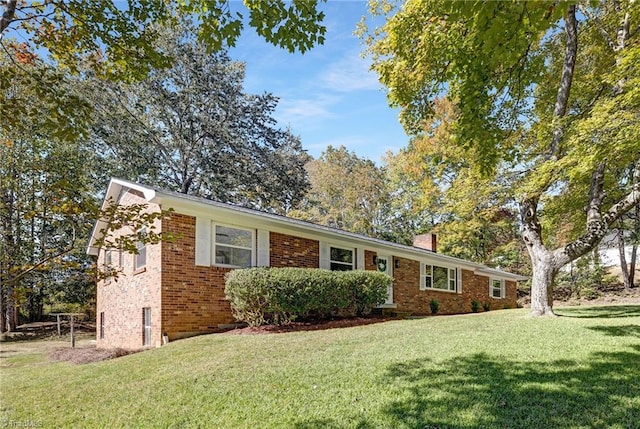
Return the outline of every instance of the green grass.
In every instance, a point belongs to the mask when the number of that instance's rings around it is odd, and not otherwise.
[[[210,335],[172,343],[163,348],[94,364],[47,363],[45,358],[12,356],[4,359],[0,371],[1,409],[0,422],[31,422],[42,427],[91,427],[319,428],[640,428],[640,305],[559,309],[560,318],[530,319],[527,310],[505,310],[478,314],[395,321],[353,328],[257,336]]]

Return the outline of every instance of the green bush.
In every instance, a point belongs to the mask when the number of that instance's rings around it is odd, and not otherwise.
[[[481,305],[481,303],[477,300],[473,299],[475,300],[472,300],[471,305],[472,311],[475,313],[479,312]]]
[[[324,318],[336,315],[347,317],[367,314],[377,305],[386,301],[387,287],[392,283],[392,278],[382,273],[367,271],[355,271],[335,272],[327,270],[302,268],[262,268],[235,269],[226,275],[225,297],[230,301],[233,314],[236,319],[252,326],[257,326],[268,323],[285,324],[297,318],[314,317]]]
[[[438,311],[439,309],[439,303],[437,300],[433,299],[430,302],[430,309],[431,313],[435,315]]]
[[[486,302],[482,304],[483,310],[486,311],[490,311],[491,307],[491,303],[490,302]]]

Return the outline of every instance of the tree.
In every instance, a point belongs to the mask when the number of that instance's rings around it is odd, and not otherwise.
[[[0,50],[10,53],[9,59],[15,66],[0,71],[0,89],[11,87],[17,79],[31,83],[39,104],[56,106],[56,117],[51,120],[52,124],[72,123],[74,132],[81,134],[89,125],[87,116],[78,116],[74,104],[58,103],[68,97],[58,97],[64,86],[63,75],[72,74],[89,69],[97,78],[129,82],[144,79],[152,70],[170,67],[172,58],[157,48],[162,26],[174,26],[182,16],[192,16],[198,24],[197,35],[210,51],[220,50],[227,46],[234,46],[244,26],[244,17],[249,18],[249,26],[270,43],[288,50],[304,52],[317,44],[323,44],[326,29],[322,22],[325,14],[318,10],[318,0],[271,1],[247,0],[243,2],[246,10],[233,11],[237,3],[226,0],[188,0],[177,2],[162,0],[132,0],[125,2],[106,0],[46,0],[38,1],[4,0],[0,3]],[[35,113],[31,104],[25,104],[21,96],[0,102],[0,111],[4,123],[30,122],[28,116]],[[55,73],[27,67],[20,67],[20,63],[40,56],[54,67]]]
[[[373,67],[389,90],[390,104],[401,107],[401,120],[409,133],[420,134],[422,125],[432,112],[434,99],[446,95],[456,102],[459,112],[452,141],[462,152],[462,158],[487,175],[499,174],[506,189],[518,204],[520,215],[520,233],[530,256],[532,267],[532,315],[553,315],[551,290],[556,275],[561,267],[593,249],[617,219],[640,202],[640,183],[628,183],[624,193],[618,193],[616,171],[631,163],[640,172],[638,111],[640,106],[640,46],[637,27],[638,8],[632,1],[591,3],[491,2],[420,1],[408,0],[398,9],[386,2],[372,4],[372,13],[388,15],[384,26],[368,34],[363,29],[373,60]],[[557,220],[569,218],[583,226],[579,232],[573,231],[567,242],[553,241]]]
[[[616,227],[616,239],[618,247],[622,279],[626,288],[631,288],[635,287],[635,274],[637,263],[638,244],[640,237],[640,205],[637,205],[634,210],[631,210],[618,220]],[[624,182],[625,175],[628,181],[628,175],[633,173],[633,168],[628,168],[626,174],[621,174],[621,178]],[[627,261],[627,254],[629,247],[631,251]]]
[[[440,193],[426,189],[420,175],[415,171],[414,166],[409,157],[405,156],[405,151],[395,154],[389,152],[383,157],[385,178],[389,192],[389,200],[384,208],[386,213],[385,217],[392,233],[389,239],[405,245],[412,245],[416,235],[431,231],[437,221],[437,216],[433,208],[439,200]]]
[[[447,99],[435,99],[433,116],[426,122],[421,135],[414,137],[408,146],[394,155],[390,154],[386,158],[389,175],[400,179],[390,182],[398,184],[402,192],[393,193],[392,206],[397,198],[401,201],[396,210],[410,212],[402,217],[419,219],[427,213],[431,218],[433,224],[424,226],[417,232],[426,232],[425,226],[439,235],[438,251],[447,254],[502,268],[522,272],[521,249],[517,244],[515,213],[497,178],[492,178],[482,175],[464,160],[463,152],[459,147],[450,144],[458,114],[455,104]],[[411,200],[407,205],[408,195]]]
[[[318,159],[310,161],[307,165],[311,187],[297,210],[290,212],[290,216],[332,227],[380,238],[387,237],[388,232],[384,225],[383,212],[388,196],[383,173],[372,161],[360,158],[354,153],[349,151],[343,146],[336,148],[328,146]]]
[[[84,143],[84,134],[74,126],[74,120],[89,115],[88,103],[71,81],[35,57],[24,57],[19,65],[9,60],[7,55],[0,52],[0,73],[28,70],[26,74],[18,74],[0,93],[3,101],[18,100],[31,111],[19,121],[4,121],[0,133],[0,332],[14,330],[20,319],[21,311],[34,320],[41,315],[43,303],[56,294],[66,291],[64,299],[75,300],[91,294],[89,283],[95,284],[95,276],[86,272],[91,263],[85,252],[87,239],[95,218],[102,215],[132,223],[148,220],[135,213],[124,216],[120,211],[100,211],[96,199],[97,188],[91,176],[93,153]],[[47,88],[38,89],[33,83],[32,76],[50,77],[60,85],[54,91],[58,99],[42,104],[39,92],[51,90]],[[60,105],[76,107],[73,117],[60,115]],[[151,234],[146,240],[155,240],[155,235]],[[75,291],[70,288],[71,282],[76,286]]]
[[[69,265],[64,256],[73,250],[79,239],[86,233],[90,215],[93,211],[94,201],[86,192],[82,153],[77,148],[78,135],[68,117],[62,118],[58,115],[59,105],[76,106],[76,118],[87,115],[86,105],[69,88],[56,72],[35,57],[16,55],[22,60],[19,65],[9,60],[10,54],[0,53],[1,73],[14,73],[22,69],[28,69],[29,73],[25,75],[18,74],[0,93],[2,108],[16,100],[28,110],[29,121],[6,120],[0,132],[0,330],[14,329],[18,321],[20,305],[30,301],[32,313],[37,312],[40,300],[32,297],[41,296],[46,267]],[[39,76],[46,80],[50,78],[62,83],[56,93],[57,101],[50,103],[39,103],[39,96],[34,90],[32,76]]]
[[[244,64],[232,61],[225,52],[208,53],[206,47],[193,37],[193,28],[185,21],[182,27],[174,30],[167,29],[158,49],[175,60],[170,68],[151,71],[148,77],[139,82],[130,83],[90,82],[97,90],[95,95],[96,115],[93,121],[93,145],[114,176],[141,181],[187,194],[269,210],[284,212],[300,200],[308,185],[304,165],[309,158],[301,146],[300,140],[288,130],[278,129],[272,115],[278,100],[271,94],[254,95],[243,92]]]
[[[0,3],[3,12],[0,18],[0,38],[12,31],[20,32],[27,41],[27,48],[32,54],[36,50],[46,50],[58,65],[73,71],[78,70],[88,62],[93,70],[100,75],[113,77],[117,79],[140,79],[153,69],[168,67],[171,58],[155,48],[160,35],[155,24],[168,25],[176,22],[176,16],[193,15],[199,23],[198,38],[213,50],[219,50],[226,46],[234,46],[243,28],[244,11],[234,11],[229,0],[216,0],[212,1],[190,0],[175,2],[160,0],[131,0],[126,3],[107,0],[54,0],[23,2],[19,0],[5,0]],[[304,52],[318,43],[323,44],[326,28],[321,24],[325,13],[318,11],[318,0],[298,0],[288,3],[280,0],[272,2],[245,0],[244,4],[248,12],[249,26],[269,42],[292,52],[296,51]]]

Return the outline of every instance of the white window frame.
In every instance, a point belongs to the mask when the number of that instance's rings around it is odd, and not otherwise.
[[[143,331],[143,336],[142,340],[143,346],[150,346],[151,344],[152,327],[151,314],[151,307],[142,307]]]
[[[100,312],[99,315],[99,320],[100,318],[99,324],[100,322],[99,329],[99,339],[105,339],[105,312]]]
[[[106,249],[105,248],[103,265],[105,274],[109,272],[111,269],[112,264],[113,260],[113,249]],[[109,276],[104,278],[104,284],[110,284],[111,282],[111,276]]]
[[[357,256],[355,248],[347,247],[339,245],[333,244],[328,244],[328,250],[329,254],[328,255],[329,269],[331,270],[331,264],[337,264],[351,267],[351,269],[345,271],[351,271],[356,269],[356,258]],[[352,255],[352,260],[350,264],[344,262],[331,259],[331,251],[333,248],[348,251],[350,251]]]
[[[505,281],[504,279],[494,278],[490,278],[489,287],[489,295],[491,298],[498,299],[504,299],[506,294],[505,291]],[[496,290],[495,283],[497,282],[499,284],[500,296],[495,296],[494,293]]]
[[[146,267],[147,263],[147,252],[148,248],[147,244],[137,240],[136,245],[136,249],[138,253],[134,254],[134,271],[140,270]],[[144,260],[141,265],[139,259],[141,256],[141,252],[142,248],[144,251]],[[146,228],[141,228],[138,232],[138,234],[146,235]]]
[[[424,262],[420,262],[420,280],[419,289],[425,291],[427,290],[432,291],[437,291],[453,293],[458,293],[459,289],[459,283],[458,272],[459,268],[450,266]],[[437,288],[433,287],[433,268],[436,267],[442,268],[447,270],[447,289]],[[431,286],[427,288],[425,279],[431,277]],[[426,268],[428,266],[432,268],[428,274]],[[452,283],[453,281],[453,289],[451,289]]]
[[[222,247],[242,249],[251,251],[251,258],[250,267],[256,265],[256,233],[255,229],[240,227],[240,226],[214,222],[212,225],[211,239],[212,247],[211,257],[213,266],[239,268],[245,268],[245,267],[238,265],[219,263],[216,260],[216,251],[218,244],[216,241],[217,231],[217,227],[222,227],[244,231],[251,233],[251,248],[220,243],[219,245]]]

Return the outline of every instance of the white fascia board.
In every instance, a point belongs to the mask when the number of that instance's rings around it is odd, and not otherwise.
[[[529,277],[523,276],[516,274],[510,273],[495,269],[483,266],[483,267],[477,269],[476,274],[484,275],[493,278],[497,279],[501,279],[513,281],[524,281],[529,279]]]
[[[117,203],[123,189],[126,188],[135,190],[142,193],[146,201],[151,202],[156,196],[156,190],[138,184],[119,179],[112,178],[109,183],[105,196],[101,205],[101,210],[106,210],[112,203]],[[100,217],[96,222],[92,231],[86,251],[87,254],[97,256],[100,249],[94,245],[101,231],[107,226],[105,221]]]
[[[422,262],[452,266],[473,270],[479,269],[485,266],[473,262],[408,246],[371,238],[344,231],[339,231],[320,225],[247,209],[195,198],[179,196],[158,191],[154,202],[159,203],[164,210],[172,209],[178,213],[196,217],[205,217],[231,225],[261,229],[303,238],[327,242],[334,245],[352,248],[359,248]]]

